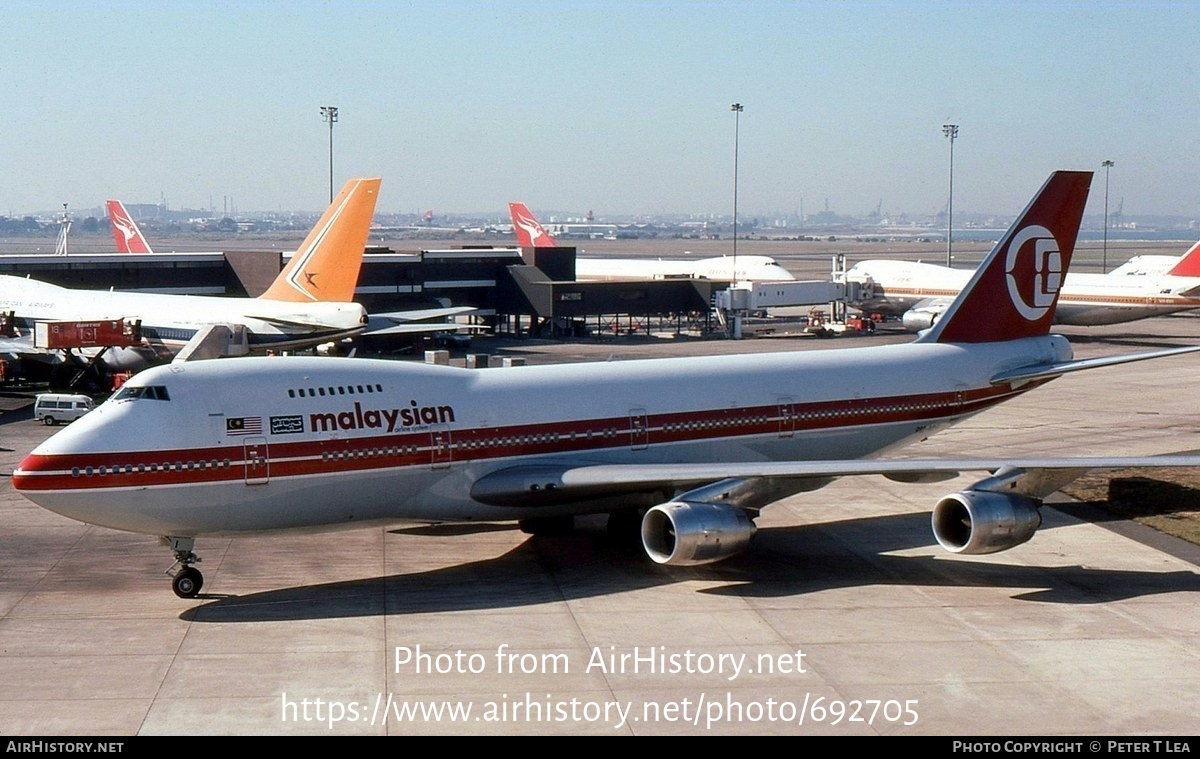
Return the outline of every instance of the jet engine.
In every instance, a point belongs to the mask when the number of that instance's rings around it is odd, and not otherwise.
[[[942,309],[934,309],[923,307],[917,307],[907,311],[902,315],[901,320],[904,328],[909,331],[918,332],[932,327],[942,313]]]
[[[932,529],[939,544],[948,551],[966,554],[985,554],[1006,550],[1029,540],[1041,524],[1040,502],[1021,496],[978,490],[966,490],[943,497],[936,505],[932,513]]]
[[[642,540],[645,551],[655,562],[668,565],[689,566],[711,563],[725,559],[746,549],[757,528],[746,511],[741,508],[701,502],[673,501],[650,508],[642,520]]]
[[[141,371],[160,361],[150,350],[136,347],[112,347],[102,356],[101,361],[110,372],[134,372]]]

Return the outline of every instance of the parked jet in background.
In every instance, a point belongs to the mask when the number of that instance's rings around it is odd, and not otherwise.
[[[1200,308],[1200,244],[1196,244],[1164,273],[1134,276],[1116,271],[1105,274],[1069,273],[1065,275],[1056,312],[1056,324],[1094,326],[1120,323]],[[926,329],[936,322],[971,276],[971,271],[924,263],[880,259],[858,262],[846,274],[847,281],[873,284],[871,295],[853,304],[865,312],[901,316],[904,326],[912,330]]]
[[[934,327],[911,344],[770,354],[715,356],[480,370],[376,360],[296,357],[206,361],[152,369],[133,378],[117,395],[25,456],[11,478],[15,489],[49,510],[92,524],[163,537],[176,556],[173,587],[180,597],[194,597],[203,583],[194,550],[197,537],[422,521],[518,521],[530,532],[586,514],[608,513],[620,521],[647,508],[639,529],[646,552],[658,563],[685,565],[719,561],[748,548],[760,510],[781,499],[851,475],[882,474],[898,481],[938,481],[964,470],[992,470],[992,475],[934,505],[932,527],[940,545],[956,553],[992,553],[1027,541],[1040,525],[1039,500],[1091,467],[1200,465],[1200,457],[912,460],[866,458],[917,439],[1076,370],[1200,350],[1189,348],[1075,361],[1065,338],[1049,334],[1062,273],[1069,265],[1091,178],[1090,171],[1054,173]]]
[[[1195,276],[1200,277],[1200,256],[1194,255],[1200,247],[1200,242],[1196,242],[1183,256],[1174,256],[1151,254],[1135,256],[1113,270],[1108,274],[1143,276],[1167,274],[1185,259],[1189,259],[1195,263],[1185,271],[1171,272],[1178,276]]]
[[[699,278],[743,282],[772,281],[790,281],[796,278],[769,256],[745,255],[736,258],[737,270],[734,272],[734,258],[725,256],[704,258],[695,260],[677,259],[577,257],[576,262],[576,279],[599,281],[681,278]],[[522,202],[510,202],[509,207],[520,248],[553,247],[558,244]]]
[[[137,369],[169,359],[193,339],[214,327],[225,325],[244,330],[249,352],[305,348],[359,334],[367,326],[367,313],[353,298],[381,179],[350,179],[267,291],[255,298],[238,298],[70,289],[15,276],[0,276],[0,311],[13,312],[20,337],[0,341],[0,348],[19,355],[38,351],[31,343],[36,322],[124,320],[139,323],[143,345],[108,352],[103,359],[114,370]]]
[[[153,252],[144,236],[120,200],[108,199],[106,204],[118,253],[129,253],[152,254]]]

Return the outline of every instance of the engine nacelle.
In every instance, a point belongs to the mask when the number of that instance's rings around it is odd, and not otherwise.
[[[932,513],[932,529],[939,544],[948,551],[966,554],[985,554],[1006,550],[1029,540],[1042,523],[1037,501],[1025,497],[984,491],[968,490],[943,497],[936,505]]]
[[[935,323],[942,313],[942,309],[915,308],[907,311],[902,315],[901,320],[903,325],[906,330],[916,332],[928,329]]]
[[[151,351],[134,347],[111,347],[104,354],[101,360],[105,367],[111,372],[135,372],[143,370],[157,362]]]
[[[729,506],[698,502],[673,501],[650,508],[642,520],[642,542],[646,552],[656,563],[680,566],[707,564],[725,559],[746,549],[756,530],[755,525],[745,510]]]

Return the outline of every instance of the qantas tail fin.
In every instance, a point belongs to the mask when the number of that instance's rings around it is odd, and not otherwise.
[[[132,253],[147,254],[152,253],[150,246],[120,200],[109,199],[106,203],[109,216],[118,253]]]
[[[553,247],[557,244],[554,239],[539,223],[524,203],[516,202],[510,202],[509,207],[512,220],[520,248]]]
[[[352,302],[381,182],[379,178],[350,179],[270,287],[260,297],[266,299],[303,302],[316,301]]]
[[[1167,275],[1185,277],[1200,277],[1200,242],[1197,242],[1184,254],[1176,265],[1167,272]]]
[[[996,342],[1048,334],[1062,285],[1072,256],[1092,176],[1091,172],[1059,171],[1054,173],[981,264],[970,281],[931,329],[919,338],[920,342],[963,343]]]

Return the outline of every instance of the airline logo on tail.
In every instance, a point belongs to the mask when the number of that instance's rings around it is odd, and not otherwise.
[[[1060,290],[1065,272],[1058,243],[1051,232],[1043,226],[1033,225],[1018,231],[1009,247],[1006,259],[1006,277],[1009,295],[1016,309],[1026,320],[1034,322],[1046,315]],[[1027,298],[1021,291],[1022,283],[1032,288],[1031,298]]]
[[[953,342],[966,343],[997,342],[1045,335],[1049,333],[1061,287],[1072,256],[1092,176],[1090,172],[1060,171],[1054,173],[979,267],[968,284],[932,328],[918,340],[926,342]]]
[[[554,247],[557,243],[539,223],[524,203],[510,202],[509,205],[511,218],[518,238],[518,245],[523,248],[530,247]]]
[[[106,203],[118,252],[123,253],[153,253],[144,237],[120,200],[109,199]]]
[[[381,182],[378,178],[350,179],[292,257],[286,268],[261,297],[265,299],[299,302],[352,302]]]

